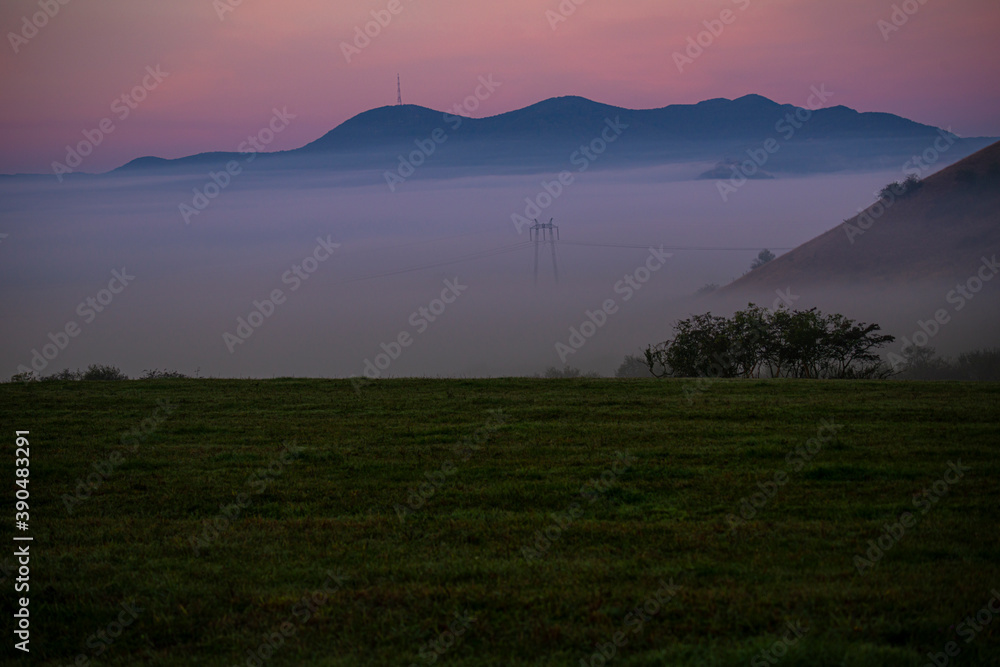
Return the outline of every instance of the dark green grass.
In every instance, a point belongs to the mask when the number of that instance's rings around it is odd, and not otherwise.
[[[420,648],[444,632],[457,613],[469,611],[477,619],[435,665],[579,665],[622,629],[628,638],[609,665],[748,665],[798,621],[806,630],[781,665],[921,665],[954,640],[962,651],[955,664],[1000,664],[1000,616],[967,643],[956,626],[987,604],[1000,582],[1000,385],[943,383],[746,381],[715,382],[689,402],[684,382],[581,380],[383,381],[355,392],[347,381],[178,381],[0,384],[5,437],[2,539],[12,545],[14,429],[31,430],[31,663],[68,666],[81,654],[93,664],[238,665],[286,620],[294,630],[264,665],[427,665]],[[863,575],[852,561],[904,511],[917,512],[917,522]],[[746,523],[733,530],[725,517],[781,470],[789,481]],[[914,508],[913,496],[934,484],[958,460],[972,468],[924,515]],[[583,511],[534,563],[521,551],[576,501]],[[635,632],[626,615],[671,578],[680,592]],[[395,508],[449,460],[455,469],[420,508],[401,521]],[[64,497],[116,451],[124,458],[87,497],[67,508]],[[793,471],[785,457],[816,436],[824,419],[840,427],[801,470]],[[591,503],[580,487],[612,469],[618,451],[630,453],[635,463]],[[244,492],[249,501],[196,556],[191,540]],[[309,619],[293,613],[302,596],[322,590],[329,570],[347,577]],[[108,626],[130,600],[145,609],[110,645],[88,638]],[[453,448],[493,422],[499,409],[504,420],[465,461]],[[5,655],[12,656],[13,576],[4,580]],[[121,444],[122,434],[164,417],[134,450]],[[285,466],[275,462],[290,440],[302,448]],[[158,399],[177,406],[166,417]]]

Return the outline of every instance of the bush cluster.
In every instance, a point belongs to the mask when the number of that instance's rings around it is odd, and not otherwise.
[[[560,369],[554,366],[548,367],[543,375],[535,374],[534,378],[557,379],[588,378],[597,378],[601,377],[598,373],[594,372],[583,373],[580,369],[567,365]]]
[[[91,364],[85,371],[65,369],[52,375],[39,376],[32,372],[24,372],[13,375],[10,381],[15,383],[57,381],[122,381],[131,379],[115,365]],[[189,377],[180,372],[154,369],[145,371],[138,379],[143,380],[178,379]]]
[[[892,182],[881,189],[878,196],[881,199],[889,201],[911,195],[923,187],[924,183],[915,175],[911,174],[903,182]]]
[[[676,322],[674,338],[646,348],[645,359],[648,369],[655,377],[698,377],[757,378],[762,377],[883,379],[893,374],[890,368],[882,362],[876,350],[896,339],[892,336],[879,334],[880,325],[859,323],[840,314],[826,315],[814,308],[806,311],[781,309],[771,311],[750,303],[748,308],[726,318],[706,313]]]
[[[903,350],[902,355],[905,363],[895,378],[905,380],[946,380],[969,381],[1000,381],[1000,348],[990,348],[963,353],[955,359],[945,359],[937,356],[934,348],[909,346]]]

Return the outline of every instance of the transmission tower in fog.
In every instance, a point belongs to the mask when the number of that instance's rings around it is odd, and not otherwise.
[[[401,83],[399,74],[397,74],[397,103],[398,107],[403,105],[401,93]]]
[[[537,287],[538,282],[539,262],[539,252],[542,244],[548,244],[551,248],[551,252],[555,282],[558,284],[558,271],[556,253],[556,242],[559,238],[559,227],[553,224],[553,220],[551,217],[549,223],[539,223],[537,219],[534,220],[535,225],[530,228],[530,239],[535,243],[534,264],[534,283]]]

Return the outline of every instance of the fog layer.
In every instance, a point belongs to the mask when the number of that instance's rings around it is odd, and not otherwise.
[[[7,179],[0,183],[0,298],[5,316],[0,327],[0,376],[33,366],[43,374],[100,363],[114,364],[133,376],[153,367],[218,377],[358,376],[378,365],[381,376],[492,376],[536,373],[564,364],[611,375],[624,356],[669,336],[672,322],[691,313],[747,305],[693,300],[691,295],[707,283],[726,283],[745,272],[760,249],[783,252],[834,226],[872,202],[876,189],[901,177],[900,170],[749,181],[723,199],[714,180],[681,180],[709,164],[587,172],[561,184],[557,174],[423,178],[387,187],[383,173],[247,172],[215,190],[208,176],[116,176],[65,182]],[[922,313],[932,315],[945,296],[940,285],[908,285],[872,296],[862,284],[834,292],[803,292],[789,285],[797,306],[815,305],[881,323],[891,334],[912,334]],[[945,351],[983,345],[995,339],[996,285],[986,285],[981,297],[937,336],[934,345]],[[537,286],[534,275],[535,250],[523,217],[558,224],[556,284],[550,246],[541,246]],[[759,295],[758,301],[770,306],[776,295]]]

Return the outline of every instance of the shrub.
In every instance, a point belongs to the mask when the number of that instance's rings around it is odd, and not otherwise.
[[[121,370],[114,366],[91,364],[81,378],[88,381],[121,381],[130,379]]]
[[[963,379],[975,381],[989,381],[993,382],[1000,381],[1000,348],[989,348],[973,351],[960,354],[955,365]]]
[[[903,182],[892,182],[881,189],[878,196],[881,199],[892,201],[893,199],[902,198],[911,195],[923,187],[924,183],[915,175],[911,174]]]
[[[57,373],[50,375],[41,377],[39,381],[79,381],[83,379],[83,375],[79,370],[71,371],[69,369],[65,369]]]
[[[151,370],[144,370],[139,379],[144,380],[180,379],[188,378],[188,376],[179,372],[175,371],[153,369]]]
[[[599,374],[594,372],[582,373],[580,369],[571,367],[567,365],[561,370],[555,366],[551,366],[547,368],[543,376],[536,375],[535,377],[543,377],[547,379],[564,379],[585,377],[586,378],[600,378]]]
[[[909,344],[901,352],[903,363],[896,375],[897,379],[906,380],[946,380],[957,379],[954,369],[944,360],[936,356],[936,350],[932,347],[917,347]]]
[[[934,348],[930,347],[919,348],[911,345],[902,350],[903,365],[897,375],[897,379],[906,380],[939,381],[946,380],[969,381],[1000,381],[1000,348],[990,348],[962,353],[953,361],[938,357]]]
[[[648,347],[645,353],[647,367],[656,377],[769,377],[883,379],[892,373],[881,360],[875,350],[895,340],[893,336],[879,334],[880,325],[858,323],[839,314],[825,315],[814,308],[804,311],[780,309],[772,312],[750,303],[746,310],[736,312],[730,319],[704,313],[677,322],[673,339]]]

